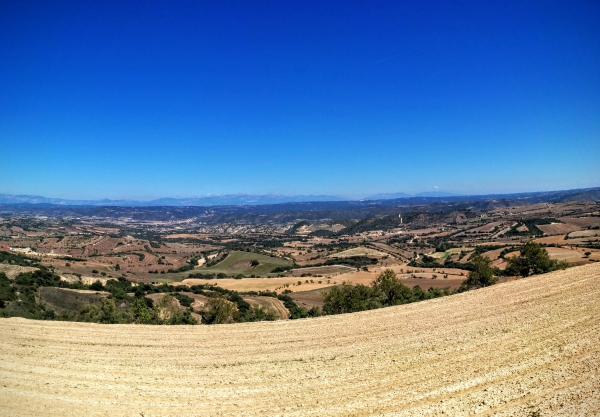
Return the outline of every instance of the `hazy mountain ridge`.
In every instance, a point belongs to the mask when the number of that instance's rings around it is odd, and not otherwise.
[[[191,206],[213,206],[236,205],[253,205],[274,204],[294,202],[344,201],[344,199],[339,197],[323,195],[302,195],[292,196],[269,194],[263,195],[233,194],[199,197],[177,198],[169,197],[147,200],[121,199],[93,199],[85,200],[54,198],[32,195],[22,195],[0,194],[0,204],[10,205],[19,204],[44,204],[70,206],[126,206],[137,207],[170,206],[180,207]]]
[[[244,206],[271,205],[286,204],[368,202],[386,204],[397,202],[411,204],[438,202],[457,202],[491,200],[524,200],[556,202],[561,201],[600,201],[600,187],[579,189],[550,191],[498,194],[472,195],[461,195],[441,191],[425,192],[415,194],[399,193],[391,193],[375,194],[362,199],[355,199],[329,195],[289,195],[267,194],[260,195],[242,194],[231,194],[199,197],[179,198],[167,197],[149,200],[107,199],[97,199],[83,200],[55,198],[33,195],[0,194],[0,205],[10,206],[19,205],[85,206],[106,207],[179,207]]]

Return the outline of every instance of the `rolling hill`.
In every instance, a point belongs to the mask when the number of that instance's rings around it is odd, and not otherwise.
[[[303,320],[192,327],[88,324],[67,322],[45,322],[22,319],[0,319],[0,416],[237,416],[434,416],[443,415],[548,416],[599,415],[600,407],[600,264],[592,264],[429,301],[346,315]]]
[[[257,253],[240,251],[232,251],[220,262],[210,267],[198,269],[199,272],[214,273],[223,273],[229,275],[243,274],[248,275],[256,274],[257,275],[270,273],[275,269],[279,267],[292,267],[292,262],[286,259],[266,255]]]

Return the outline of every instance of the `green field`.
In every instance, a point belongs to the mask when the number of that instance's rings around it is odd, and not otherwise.
[[[271,273],[275,268],[291,266],[292,262],[286,259],[255,253],[240,251],[231,251],[224,260],[210,267],[196,269],[192,272],[213,273],[223,273],[229,276],[234,276],[239,274],[248,275],[263,275]],[[258,265],[252,266],[252,261],[258,261]]]

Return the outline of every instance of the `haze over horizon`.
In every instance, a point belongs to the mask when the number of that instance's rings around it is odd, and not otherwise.
[[[0,52],[0,109],[0,193],[37,195],[74,199],[144,199],[234,194],[327,195],[354,197],[384,193],[444,191],[459,194],[511,193],[593,187],[600,184],[600,3],[584,0],[572,2],[441,2],[360,4],[308,2],[216,4],[185,2],[167,6],[123,2],[118,5],[78,2],[3,2],[0,9]]]
[[[441,190],[427,191],[415,193],[405,193],[401,192],[391,193],[366,194],[350,196],[331,194],[246,194],[242,193],[226,194],[217,194],[178,196],[162,196],[150,198],[92,198],[88,199],[78,198],[66,198],[26,194],[14,194],[0,193],[0,205],[23,204],[91,205],[98,206],[109,205],[155,206],[159,205],[172,206],[202,206],[255,205],[306,202],[347,201],[392,200],[401,199],[428,198],[460,198],[494,196],[512,196],[524,194],[530,196],[542,193],[573,194],[579,191],[583,192],[600,190],[600,186],[564,190],[532,190],[527,192],[467,194],[461,193],[454,193]]]

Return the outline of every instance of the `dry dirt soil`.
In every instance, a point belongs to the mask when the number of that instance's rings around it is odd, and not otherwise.
[[[600,415],[600,264],[591,264],[536,277],[517,280],[458,295],[413,304],[353,314],[302,320],[207,326],[159,326],[109,325],[0,319],[0,416],[29,416],[320,416],[532,416],[591,416]]]

